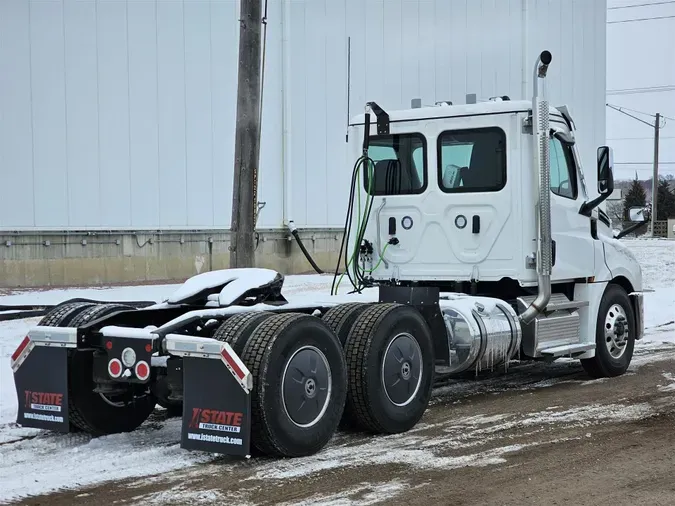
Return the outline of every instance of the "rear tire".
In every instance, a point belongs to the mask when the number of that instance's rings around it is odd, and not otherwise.
[[[593,378],[614,377],[624,374],[628,369],[633,355],[636,331],[636,324],[634,312],[629,296],[623,288],[614,284],[609,284],[604,293],[599,307],[596,325],[596,344],[595,357],[588,359],[582,359],[581,363],[585,371]]]
[[[372,305],[362,313],[353,325],[346,343],[345,352],[348,371],[348,395],[345,410],[345,424],[372,432],[389,434],[405,432],[415,426],[424,414],[430,399],[434,373],[434,349],[430,328],[420,313],[411,306],[393,303]]]
[[[232,348],[237,355],[241,355],[246,344],[251,335],[260,324],[274,314],[270,312],[247,312],[232,316],[223,322],[214,333],[213,338],[217,340],[227,342]]]
[[[355,321],[370,305],[366,303],[347,303],[333,307],[326,312],[321,319],[331,328],[338,338],[342,346],[344,346],[350,331]]]
[[[68,371],[69,403],[69,417],[72,425],[94,436],[98,436],[131,431],[139,427],[153,411],[156,404],[156,398],[149,390],[149,385],[130,385],[126,393],[118,398],[110,398],[94,392],[95,384],[93,380],[93,351],[74,351],[69,357]],[[130,307],[116,304],[101,304],[84,310],[71,320],[67,326],[77,327],[120,310],[134,309]]]
[[[42,318],[38,324],[38,326],[54,327],[67,327],[71,320],[84,310],[95,306],[97,304],[85,302],[75,302],[57,306],[50,311]]]
[[[295,457],[311,455],[322,449],[334,434],[343,411],[346,397],[346,370],[343,352],[338,339],[329,327],[320,319],[310,315],[290,313],[272,315],[254,331],[244,349],[242,359],[253,375],[253,389],[251,393],[251,440],[256,449],[265,454],[283,457]]]

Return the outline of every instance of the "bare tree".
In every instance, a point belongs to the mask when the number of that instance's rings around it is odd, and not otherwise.
[[[606,210],[609,217],[612,223],[612,227],[620,230],[623,228],[624,210],[624,206],[623,201],[619,200],[612,200],[606,202]]]

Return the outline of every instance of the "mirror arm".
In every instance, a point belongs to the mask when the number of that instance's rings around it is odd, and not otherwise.
[[[606,192],[608,193],[603,194],[591,201],[587,201],[583,203],[579,211],[579,215],[580,214],[587,217],[591,217],[592,210],[608,198],[611,192]]]
[[[613,238],[615,239],[620,239],[626,235],[638,229],[643,226],[647,225],[649,223],[649,219],[644,220],[644,221],[636,223],[632,225],[625,230],[622,231]]]

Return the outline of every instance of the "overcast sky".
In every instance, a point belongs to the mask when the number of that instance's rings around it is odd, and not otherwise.
[[[658,112],[665,116],[660,133],[659,167],[660,173],[675,173],[675,0],[608,0],[607,23],[607,103],[621,107],[627,112],[653,125],[655,119],[653,115]],[[634,177],[636,170],[641,178],[649,178],[652,173],[654,128],[607,107],[607,141],[614,149],[615,175],[621,179]]]

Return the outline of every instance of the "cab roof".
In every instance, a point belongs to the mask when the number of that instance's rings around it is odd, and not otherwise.
[[[383,107],[384,111],[389,115],[390,121],[413,121],[448,117],[471,116],[493,114],[501,114],[525,112],[529,112],[532,106],[532,102],[527,100],[505,100],[501,101],[494,101],[482,102],[474,104],[443,105],[425,106],[420,108],[416,108],[393,110],[388,110]],[[357,125],[363,125],[365,122],[365,112],[353,117],[350,122],[350,126]],[[562,112],[554,107],[550,107],[550,112],[560,116]],[[371,125],[377,121],[375,114],[371,110],[370,117]]]

